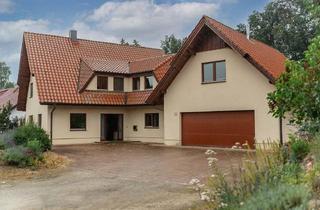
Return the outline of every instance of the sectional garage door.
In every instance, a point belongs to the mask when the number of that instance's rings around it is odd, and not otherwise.
[[[255,130],[254,123],[254,111],[225,111],[223,112],[209,112],[187,113],[182,113],[182,145],[210,146],[223,147],[232,147],[236,142],[243,143],[248,142],[252,147],[254,143]]]

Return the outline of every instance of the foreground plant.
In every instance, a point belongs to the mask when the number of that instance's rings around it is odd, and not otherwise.
[[[219,161],[216,157],[216,152],[209,150],[206,153],[208,164],[213,174],[208,178],[208,183],[204,185],[199,180],[195,179],[191,183],[199,193],[201,200],[206,202],[205,208],[210,209],[253,209],[273,210],[276,209],[307,209],[308,202],[312,196],[312,191],[306,179],[306,174],[301,164],[290,160],[292,150],[287,150],[274,143],[264,144],[254,152],[247,152],[244,156],[239,167],[235,168],[230,167],[230,172],[226,175],[218,166]],[[318,176],[310,174],[309,180],[314,179]]]

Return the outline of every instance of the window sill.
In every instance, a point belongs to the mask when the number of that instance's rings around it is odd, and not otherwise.
[[[215,81],[205,82],[201,82],[201,84],[208,84],[219,83],[223,83],[227,81],[225,80],[221,80],[223,81]]]
[[[70,129],[70,131],[88,131],[85,129]]]
[[[144,126],[146,127],[143,128],[148,129],[159,129],[159,127],[158,127]]]

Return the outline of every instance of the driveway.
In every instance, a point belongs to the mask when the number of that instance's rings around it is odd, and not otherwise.
[[[55,146],[53,151],[67,156],[73,160],[71,166],[57,174],[36,179],[0,184],[0,209],[135,209],[139,210],[148,209],[187,209],[199,200],[197,194],[186,184],[194,177],[205,179],[209,173],[204,153],[205,149],[178,148],[129,143],[112,143],[108,144],[77,145],[69,146]],[[219,165],[227,171],[230,167],[230,163],[240,159],[242,153],[230,152],[232,153],[218,152]]]

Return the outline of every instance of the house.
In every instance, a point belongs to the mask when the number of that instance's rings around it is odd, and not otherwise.
[[[15,88],[0,89],[0,108],[1,108],[9,104],[9,102],[12,106],[12,111],[10,116],[10,120],[14,120],[15,119],[19,120],[23,120],[25,116],[25,112],[23,111],[18,111],[17,108],[18,97],[19,91],[19,87],[13,87]]]
[[[288,131],[287,124],[271,116],[266,99],[267,94],[274,90],[274,83],[281,73],[285,71],[285,56],[278,51],[256,40],[250,38],[207,16],[203,16],[176,55],[165,55],[163,50],[79,39],[75,31],[70,31],[70,37],[64,37],[32,33],[24,33],[22,45],[18,83],[20,87],[18,105],[18,110],[26,110],[27,121],[36,123],[47,131],[55,144],[77,144],[117,140],[162,143],[169,145],[191,145],[229,147],[238,142],[242,143],[247,142],[251,145],[270,139],[279,141]]]

